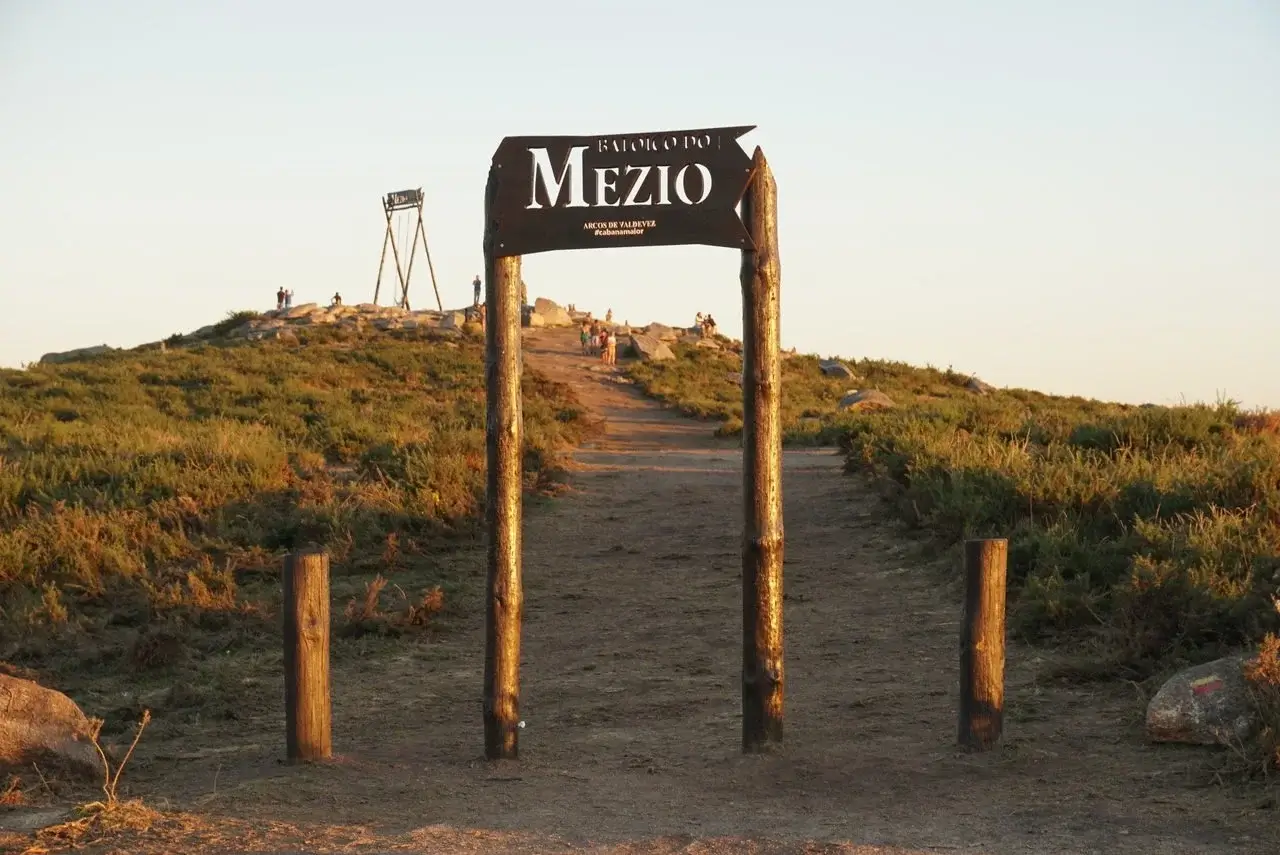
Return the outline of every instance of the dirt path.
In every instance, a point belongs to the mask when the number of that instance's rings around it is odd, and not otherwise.
[[[330,766],[298,769],[279,766],[280,710],[217,731],[224,751],[197,759],[148,759],[136,783],[150,803],[192,811],[119,852],[728,852],[1261,853],[1280,849],[1274,810],[1258,806],[1263,796],[1193,785],[1201,753],[1144,746],[1130,689],[1061,686],[1036,677],[1051,664],[1017,647],[1010,652],[1007,744],[1002,752],[970,757],[953,750],[958,600],[919,559],[864,483],[840,474],[840,458],[830,452],[786,452],[787,730],[785,751],[770,757],[744,757],[739,752],[740,452],[735,442],[715,441],[709,426],[679,419],[574,353],[578,344],[569,333],[538,332],[525,341],[529,363],[574,386],[588,407],[608,419],[605,436],[580,452],[570,495],[527,509],[521,761],[490,766],[481,759],[482,610],[461,630],[389,661],[346,658],[335,663],[335,744],[344,757]],[[482,554],[460,558],[482,573]]]

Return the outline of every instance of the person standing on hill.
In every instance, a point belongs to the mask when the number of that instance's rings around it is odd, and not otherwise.
[[[284,306],[285,296],[285,292],[282,286],[277,290],[277,311],[281,310]]]
[[[481,296],[482,282],[478,273],[473,280],[473,306],[479,306],[481,301]]]
[[[284,304],[284,308],[288,309],[292,307],[293,295],[292,289],[286,289],[285,292]]]

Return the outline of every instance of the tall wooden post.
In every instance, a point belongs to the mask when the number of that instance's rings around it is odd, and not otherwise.
[[[425,232],[425,228],[422,218],[422,209],[420,204],[419,209],[418,229],[421,234],[424,246],[424,251],[428,265],[433,287],[433,291],[437,299],[438,309],[443,312],[443,306],[438,287],[433,265]]]
[[[283,622],[287,758],[291,761],[323,760],[331,757],[331,708],[329,670],[330,624],[329,556],[321,550],[295,552],[286,558],[283,579]]]
[[[492,759],[514,759],[518,756],[519,678],[522,610],[522,477],[521,320],[517,294],[521,277],[521,257],[500,255],[502,248],[495,245],[494,200],[500,175],[496,166],[491,168],[486,190],[485,231],[484,245],[486,268],[486,376],[487,392],[486,431],[487,463],[486,510],[488,575],[487,579],[486,642],[483,711],[486,758]]]
[[[388,219],[387,229],[384,235],[384,244],[380,258],[379,268],[375,286],[375,292],[373,300],[375,306],[378,301],[380,290],[380,283],[385,265],[385,260],[388,243],[391,237],[391,225]]]
[[[783,628],[783,531],[780,396],[780,265],[778,246],[775,181],[761,148],[754,149],[752,175],[742,200],[742,215],[754,248],[742,252],[741,281],[743,298],[744,516],[742,543],[742,577],[743,595],[742,746],[744,752],[764,751],[782,742],[784,699]]]
[[[958,736],[958,745],[973,750],[986,750],[997,745],[1002,735],[1004,689],[1007,540],[1003,539],[968,540],[965,545],[965,599],[960,645],[960,690]]]

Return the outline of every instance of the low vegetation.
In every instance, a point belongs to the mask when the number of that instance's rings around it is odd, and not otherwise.
[[[1251,749],[1248,745],[1240,754],[1246,765],[1245,772],[1270,778],[1280,774],[1280,636],[1270,632],[1262,642],[1257,658],[1245,665],[1245,675],[1261,725]],[[1280,613],[1280,597],[1275,602],[1276,609]]]
[[[875,389],[905,400],[970,402],[975,394],[965,388],[970,376],[932,368],[921,369],[897,362],[866,360],[857,362],[857,380],[830,377],[823,374],[818,356],[790,354],[782,361],[782,418],[786,441],[793,445],[836,445],[858,417],[838,412],[838,404],[850,390]],[[735,436],[742,431],[741,357],[729,348],[714,350],[678,344],[671,346],[678,357],[675,361],[632,363],[628,373],[650,395],[693,417],[721,422],[717,432],[724,436]],[[1060,400],[1034,393],[1025,393],[1029,400]]]
[[[782,412],[789,443],[840,443],[852,470],[874,473],[905,518],[947,545],[969,537],[1000,536],[1010,539],[1011,629],[1028,640],[1080,641],[1090,675],[1142,680],[1185,662],[1256,643],[1280,625],[1272,599],[1280,590],[1280,414],[1244,413],[1235,406],[1135,407],[1014,390],[971,391],[968,375],[871,360],[848,361],[858,381],[824,378],[816,358],[796,356],[784,361]],[[677,346],[675,362],[637,364],[630,372],[645,390],[693,415],[721,420],[722,434],[741,431],[740,359],[732,353]],[[839,398],[851,388],[878,389],[894,400],[895,408],[865,413],[838,413]]]
[[[284,554],[297,545],[321,543],[331,551],[335,605],[338,645],[376,643],[378,636],[416,632],[448,619],[449,605],[476,588],[475,568],[457,569],[450,548],[473,542],[479,534],[485,460],[482,344],[473,336],[450,339],[409,332],[361,336],[332,329],[301,331],[298,342],[153,348],[19,371],[0,371],[0,659],[19,672],[30,670],[77,696],[96,696],[95,709],[114,702],[107,726],[122,732],[148,703],[234,718],[252,705],[254,667],[242,659],[278,656],[278,580]],[[577,441],[585,425],[569,390],[532,374],[525,378],[526,473],[531,491],[553,483],[562,450]],[[145,698],[149,674],[167,689],[160,698]],[[120,685],[139,688],[138,696],[121,698]]]

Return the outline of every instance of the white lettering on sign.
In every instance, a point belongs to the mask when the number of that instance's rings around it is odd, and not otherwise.
[[[638,174],[626,198],[625,206],[647,206],[653,204],[651,195],[643,200],[639,200],[637,196],[641,187],[645,181],[652,167],[647,165],[640,166],[627,166],[626,171],[628,176],[634,169]]]
[[[621,203],[616,184],[619,167],[595,168],[596,178],[596,206],[617,206]],[[615,201],[608,201],[608,194],[611,190],[615,196]]]
[[[561,206],[561,195],[567,195],[566,208],[589,207],[630,207],[672,204],[672,192],[683,205],[696,206],[706,202],[712,191],[712,173],[705,164],[695,162],[683,164],[671,180],[671,165],[625,165],[594,168],[593,198],[588,201],[583,162],[586,146],[574,146],[569,150],[557,173],[546,148],[528,148],[533,162],[528,210]],[[674,135],[662,138],[623,138],[597,141],[600,152],[646,151],[708,148],[712,142],[710,135]],[[696,199],[690,191],[690,170],[698,175]],[[537,199],[540,181],[547,200],[547,206]]]
[[[629,136],[610,138],[601,138],[596,141],[596,149],[598,153],[654,152],[661,151],[687,151],[708,149],[713,147],[713,136],[707,132],[702,134],[677,134],[662,136]]]
[[[711,185],[711,175],[707,167],[698,163],[683,166],[676,176],[675,188],[677,195],[684,204],[691,205],[698,205],[705,201],[710,193]],[[700,172],[703,192],[702,196],[695,202],[690,200],[686,186],[686,176],[690,165],[696,168]]]
[[[537,201],[537,191],[539,174],[543,179],[543,185],[551,206],[556,207],[566,176],[569,181],[569,201],[566,207],[586,207],[582,175],[582,159],[586,146],[574,146],[568,153],[559,175],[555,175],[547,149],[529,149],[533,159],[533,166],[530,202],[526,209],[539,209],[544,206]]]
[[[650,219],[651,220],[599,221],[584,222],[582,228],[597,237],[635,236],[644,235],[646,231],[656,227],[658,221]]]

